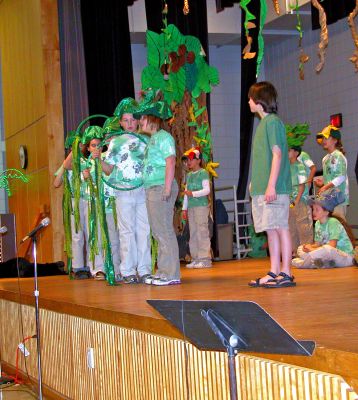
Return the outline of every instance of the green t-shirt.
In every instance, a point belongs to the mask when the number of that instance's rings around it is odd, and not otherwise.
[[[336,187],[345,195],[345,200],[342,205],[349,205],[349,189],[347,171],[347,161],[343,153],[336,149],[331,153],[327,154],[322,160],[323,170],[323,179],[325,185],[330,182],[335,178],[341,176],[345,177],[344,181]]]
[[[105,156],[104,161],[111,165],[115,165],[112,172],[109,176],[104,176],[104,181],[114,188],[119,190],[124,189],[130,190],[138,187],[143,184],[143,179],[144,157],[145,151],[149,138],[143,135],[127,132],[114,137],[111,141]]]
[[[298,193],[299,185],[301,184],[305,184],[307,180],[306,171],[306,170],[303,164],[297,161],[294,163],[290,164],[291,177],[292,189],[290,196],[290,200],[293,202],[296,198]],[[302,194],[300,202],[301,201],[306,202],[308,197],[308,192],[306,195],[306,189]]]
[[[264,195],[267,187],[271,170],[272,158],[273,155],[272,150],[275,145],[279,147],[281,151],[281,158],[280,169],[276,185],[276,194],[291,194],[291,180],[290,165],[288,157],[288,150],[285,127],[283,123],[276,114],[267,114],[260,122],[257,128],[253,143],[252,177],[251,180],[251,195]]]
[[[331,216],[326,223],[322,224],[317,220],[315,224],[315,229],[314,238],[315,242],[322,245],[327,244],[331,240],[337,240],[337,244],[336,248],[348,254],[353,255],[353,246],[342,224],[335,218]]]
[[[207,171],[201,168],[200,170],[193,172],[189,172],[187,178],[187,190],[194,191],[198,191],[203,189],[203,184],[202,184],[204,180],[209,180],[209,175]],[[188,197],[188,208],[203,206],[208,206],[208,196],[202,196],[200,197]]]
[[[303,164],[305,168],[307,176],[309,176],[311,169],[310,169],[314,164],[309,154],[304,151],[301,151],[300,155],[297,158],[297,160]]]
[[[176,155],[175,142],[173,137],[169,133],[164,130],[160,130],[151,136],[145,152],[144,163],[144,171],[143,176],[145,188],[161,185],[164,185],[165,181],[166,158]]]

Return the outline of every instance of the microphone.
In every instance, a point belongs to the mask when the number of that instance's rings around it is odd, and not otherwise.
[[[38,231],[45,227],[49,225],[51,221],[49,221],[51,220],[47,217],[43,219],[37,227],[36,227],[21,240],[20,243],[21,244],[31,237],[35,235]]]
[[[8,227],[4,226],[0,228],[0,234],[3,234],[7,232],[7,228]]]

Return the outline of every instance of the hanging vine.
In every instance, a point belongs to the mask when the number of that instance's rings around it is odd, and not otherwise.
[[[353,40],[355,47],[355,51],[353,55],[349,60],[354,64],[357,73],[358,71],[358,35],[357,30],[354,23],[354,19],[355,19],[358,13],[358,0],[356,0],[356,4],[354,10],[350,13],[348,18],[348,22],[352,35]]]
[[[320,40],[318,52],[318,57],[319,55],[320,61],[318,65],[317,65],[315,69],[317,73],[320,73],[323,68],[325,61],[325,52],[328,45],[328,35],[327,20],[325,11],[321,4],[320,4],[318,0],[310,0],[312,1],[312,5],[318,10],[319,14],[319,22],[321,29],[320,36]]]

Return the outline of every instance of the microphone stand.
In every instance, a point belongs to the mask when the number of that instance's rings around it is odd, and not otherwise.
[[[41,356],[41,351],[40,332],[40,328],[39,305],[39,293],[38,286],[37,263],[37,238],[36,233],[30,238],[32,239],[33,247],[34,271],[34,288],[35,306],[36,328],[36,332],[37,352],[38,374],[38,399],[41,400],[43,399],[42,392],[42,379]]]

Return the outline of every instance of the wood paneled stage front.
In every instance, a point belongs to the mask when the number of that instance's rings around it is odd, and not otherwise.
[[[338,269],[316,270],[294,270],[298,287],[277,289],[251,288],[246,283],[251,279],[264,275],[268,269],[269,259],[216,262],[212,269],[190,270],[182,267],[182,285],[157,287],[140,284],[109,286],[104,282],[90,280],[74,281],[65,276],[39,278],[42,343],[43,379],[47,394],[59,398],[84,399],[227,399],[229,391],[225,352],[202,352],[183,340],[181,333],[146,303],[148,299],[220,300],[244,300],[257,302],[283,327],[298,340],[315,340],[317,345],[314,355],[310,357],[241,354],[236,358],[239,399],[358,399],[353,389],[358,393],[358,267]],[[10,369],[15,366],[16,348],[22,338],[35,334],[33,278],[19,279],[1,279],[0,284],[0,314],[1,332],[0,354],[3,367]],[[26,365],[31,377],[37,376],[36,353],[36,340],[29,340],[28,345],[30,352]],[[95,368],[89,370],[86,358],[88,348],[94,348]],[[25,372],[25,365],[22,359],[19,367]]]

